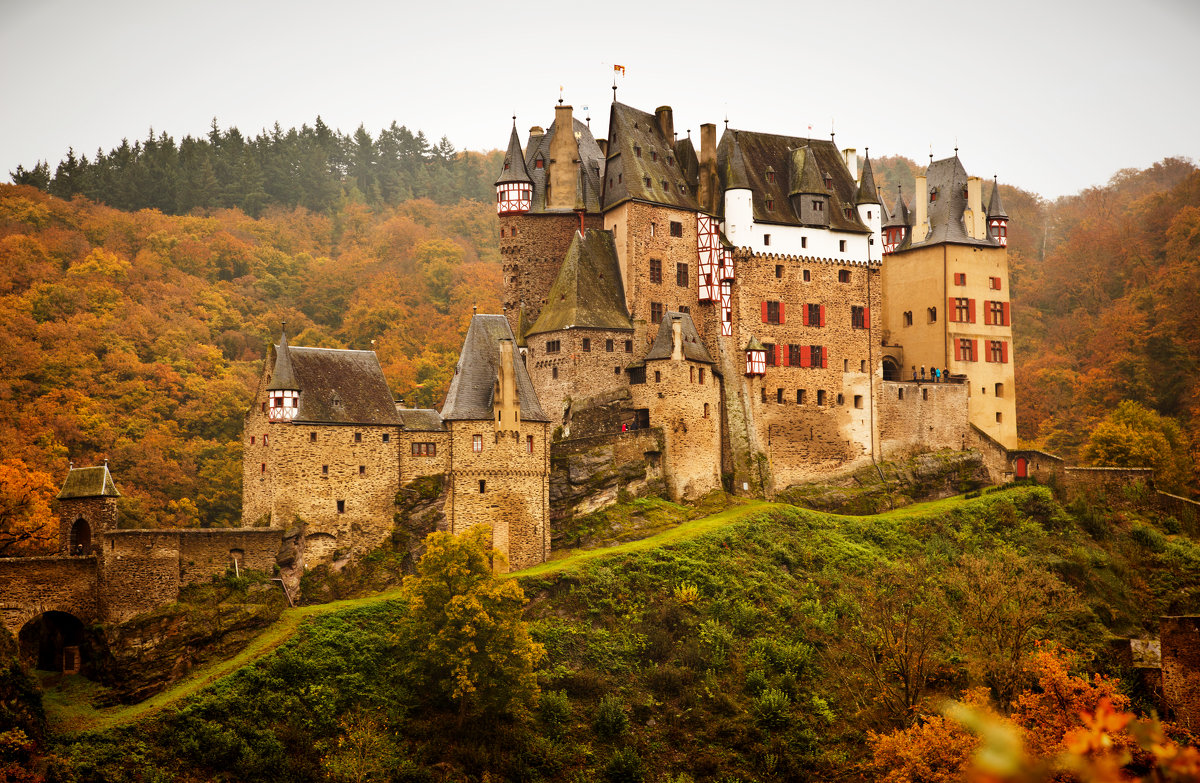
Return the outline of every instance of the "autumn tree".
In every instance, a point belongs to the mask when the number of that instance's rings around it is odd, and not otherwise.
[[[7,459],[0,462],[0,556],[27,554],[53,549],[58,536],[56,519],[49,504],[57,491],[53,479],[48,473],[30,468],[21,459]]]
[[[492,719],[523,712],[538,693],[534,668],[543,655],[543,648],[532,640],[520,615],[526,599],[517,581],[497,578],[493,569],[503,561],[502,553],[489,548],[490,528],[481,524],[460,536],[437,531],[426,538],[426,550],[415,575],[405,582],[404,591],[412,612],[398,639],[407,656],[406,673],[415,683],[423,683],[436,702],[456,707],[459,727],[468,719]]]
[[[1189,484],[1195,472],[1188,453],[1186,439],[1176,421],[1159,414],[1134,401],[1125,400],[1093,430],[1084,453],[1084,458],[1091,464],[1104,467],[1150,467],[1154,469],[1156,486],[1168,491],[1179,492]]]

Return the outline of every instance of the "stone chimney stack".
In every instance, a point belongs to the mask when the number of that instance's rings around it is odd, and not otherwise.
[[[658,126],[660,131],[670,145],[674,143],[673,118],[673,112],[671,106],[660,106],[655,111]]]
[[[518,432],[520,428],[520,406],[516,383],[516,371],[515,367],[516,353],[513,340],[505,338],[499,341],[499,363],[494,400],[495,423],[497,432]]]
[[[858,160],[855,148],[847,148],[842,151],[843,157],[852,179],[857,183],[858,179]]]
[[[547,208],[571,210],[575,207],[575,188],[579,158],[578,143],[574,135],[572,106],[559,103],[555,108],[555,132],[550,144],[550,155],[548,179],[549,191],[547,198]]]
[[[915,176],[915,183],[914,208],[915,212],[911,239],[913,243],[923,242],[931,232],[928,217],[929,192],[928,191],[927,176],[923,174]]]
[[[970,216],[969,220],[965,220],[967,233],[970,237],[983,240],[987,238],[986,216],[982,207],[982,180],[978,177],[969,177],[967,187],[968,192],[967,207]]]
[[[714,213],[716,209],[718,181],[716,171],[717,156],[716,151],[716,126],[712,123],[701,124],[700,132],[698,200],[701,209],[709,213]]]
[[[682,326],[680,317],[676,317],[672,319],[671,329],[672,327],[672,360],[679,361],[684,358],[683,353]]]

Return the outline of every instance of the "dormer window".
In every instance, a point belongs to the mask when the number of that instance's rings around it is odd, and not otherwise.
[[[657,153],[655,150],[651,150],[651,158],[652,162],[656,162],[658,159]]]
[[[936,203],[938,196],[938,190],[935,188],[930,190],[929,201],[931,203]]]
[[[824,180],[825,188],[828,190],[832,190],[833,185],[833,181],[832,177],[828,174],[826,174]]]
[[[510,160],[506,159],[504,162],[504,170],[507,171],[510,169]]]
[[[644,180],[644,186],[648,188],[651,187],[651,180],[649,177],[645,177]]]
[[[766,181],[769,183],[773,183],[776,181],[775,177],[775,173],[773,169],[769,168],[766,171]]]
[[[538,157],[535,161],[535,168],[540,169],[544,169],[544,158]]]
[[[667,162],[668,166],[673,166],[674,164],[674,160],[673,156],[668,155],[667,158]]]
[[[635,156],[640,157],[641,157],[642,151],[641,147],[636,145],[635,146],[634,148]]]
[[[769,212],[774,210],[774,199],[766,199],[766,208]]]

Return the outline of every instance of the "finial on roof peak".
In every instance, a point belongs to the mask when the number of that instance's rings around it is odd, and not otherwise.
[[[477,314],[477,304],[473,304],[472,311],[473,309],[473,315]]]

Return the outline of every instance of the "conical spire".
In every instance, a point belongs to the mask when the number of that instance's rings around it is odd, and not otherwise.
[[[856,196],[856,204],[880,204],[879,198],[873,175],[869,155],[864,162],[858,192]]]
[[[524,158],[517,131],[514,117],[513,126],[507,151],[504,160],[504,169],[495,184],[498,185],[515,182],[532,184],[532,180],[525,165]]]
[[[990,220],[994,218],[1007,220],[1009,216],[1005,212],[1002,204],[997,180],[994,177],[994,184],[989,203],[987,212],[987,216]]]
[[[895,208],[889,212],[889,216],[883,227],[885,228],[906,227],[910,226],[910,214],[908,208],[903,199],[902,192],[899,185],[898,187],[897,200]]]
[[[736,131],[734,131],[732,149],[728,158],[726,168],[725,186],[726,190],[741,189],[751,189],[749,178]]]
[[[282,332],[280,342],[276,349],[276,360],[267,391],[282,390],[300,390],[299,385],[295,378],[286,337],[286,328]]]

